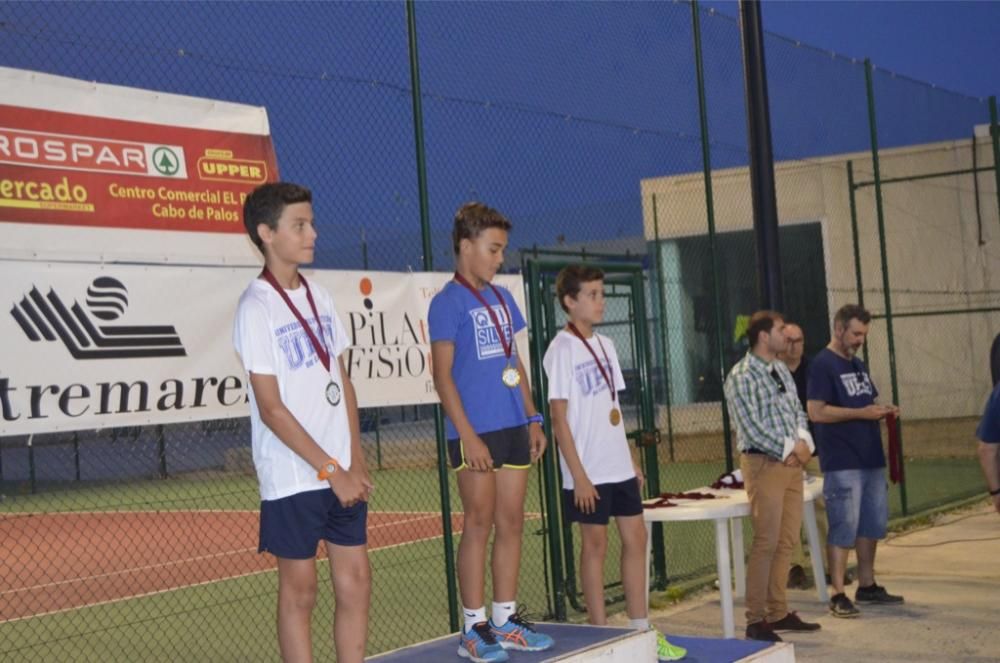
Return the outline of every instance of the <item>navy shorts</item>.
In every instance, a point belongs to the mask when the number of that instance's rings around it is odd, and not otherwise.
[[[595,488],[600,498],[596,502],[594,513],[585,513],[578,509],[574,501],[574,489],[563,489],[563,497],[564,517],[570,522],[577,522],[583,524],[590,524],[607,525],[612,516],[634,516],[643,514],[642,501],[637,477],[620,482],[616,483],[596,484]]]
[[[527,426],[518,426],[485,433],[479,434],[480,439],[487,445],[494,464],[494,469],[506,468],[525,469],[531,467],[530,440]],[[465,468],[464,450],[461,439],[448,440],[448,448],[450,461],[454,469],[460,470]]]
[[[278,557],[290,559],[310,559],[316,557],[319,541],[324,540],[340,546],[359,546],[367,543],[367,502],[360,502],[351,507],[344,508],[330,488],[299,493],[276,500],[261,501],[259,552],[269,552]]]

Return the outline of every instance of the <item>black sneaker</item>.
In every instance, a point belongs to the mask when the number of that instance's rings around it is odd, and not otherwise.
[[[831,598],[829,608],[832,615],[839,618],[854,618],[859,616],[860,612],[843,592],[842,592],[835,595]]]
[[[780,620],[768,623],[773,631],[795,631],[806,632],[817,631],[821,629],[820,623],[811,623],[803,621],[793,610]]]
[[[775,633],[771,625],[765,620],[761,620],[747,625],[745,633],[745,639],[769,642],[783,642],[782,638]]]
[[[859,586],[856,591],[855,598],[856,602],[867,604],[900,604],[904,602],[904,598],[901,596],[889,594],[884,587],[878,585],[874,583],[868,587],[863,587]]]

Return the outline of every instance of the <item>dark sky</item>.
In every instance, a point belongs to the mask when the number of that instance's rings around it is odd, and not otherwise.
[[[995,0],[969,1],[811,1],[765,0],[762,12],[764,29],[841,54],[862,59],[868,56],[876,66],[951,90],[978,97],[1000,94],[1000,2]],[[736,2],[722,0],[708,0],[701,4],[730,15],[738,14]]]

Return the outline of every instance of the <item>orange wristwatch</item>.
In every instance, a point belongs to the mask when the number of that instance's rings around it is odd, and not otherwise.
[[[335,459],[331,458],[323,462],[320,470],[317,475],[319,480],[326,480],[339,469],[339,462]]]

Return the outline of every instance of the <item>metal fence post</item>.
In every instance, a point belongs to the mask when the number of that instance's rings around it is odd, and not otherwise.
[[[861,262],[856,200],[856,187],[854,178],[853,161],[848,160],[847,165],[847,171],[849,191],[852,235],[855,269],[857,301],[858,305],[864,307],[864,297]],[[863,347],[865,365],[869,365],[869,352],[867,338]]]
[[[700,129],[704,176],[710,257],[712,268],[712,287],[716,328],[716,348],[719,364],[719,385],[723,386],[726,376],[726,362],[722,317],[719,270],[717,253],[715,224],[707,111],[700,30],[699,9],[697,0],[693,0],[691,4],[699,107]],[[721,401],[726,470],[731,473],[734,468],[731,425],[725,400],[722,396]]]
[[[29,468],[29,479],[30,493],[35,494],[37,489],[36,482],[36,466],[33,443],[33,434],[29,434],[27,441]]]
[[[406,5],[414,135],[416,158],[424,271],[433,271],[433,257],[430,227],[425,155],[423,137],[423,126],[415,12],[414,0],[407,0]],[[459,629],[457,598],[457,588],[452,531],[449,478],[447,464],[447,453],[444,422],[440,404],[435,406],[435,426],[442,519],[442,526],[450,629],[454,631]]]
[[[882,277],[887,334],[890,374],[893,403],[899,405],[899,392],[897,376],[891,298],[890,282],[888,269],[884,217],[878,150],[878,138],[872,76],[872,65],[870,59],[865,59],[866,89],[876,204]],[[902,514],[907,515],[908,511],[905,481],[899,483]],[[902,421],[898,424],[899,452],[899,459],[902,464],[904,458],[903,447]]]
[[[550,422],[547,398],[536,404],[546,417],[547,429],[551,446],[541,459],[545,503],[544,514],[552,582],[552,612],[556,620],[566,621],[566,579],[562,560],[563,550],[560,525],[560,506],[556,460],[556,445]],[[544,345],[542,295],[546,291],[538,261],[532,260],[527,263],[526,289],[533,292],[528,298],[532,327],[529,331],[529,341],[532,347],[532,359],[531,363],[532,383],[536,388],[535,393],[541,393],[544,371],[541,365],[542,358],[546,349]],[[566,555],[572,555],[572,551],[567,551]]]
[[[72,436],[72,441],[74,458],[75,480],[80,482],[81,478],[80,453],[80,447],[79,443],[78,432],[74,432]]]
[[[851,223],[852,236],[855,267],[856,286],[857,302],[859,306],[864,306],[864,297],[859,238],[858,221],[857,215],[856,196],[853,166],[853,161],[847,161],[847,174],[849,190]]]
[[[662,253],[658,226],[659,226],[656,194],[652,194],[652,206],[654,226],[654,233],[658,303],[660,313],[659,318],[661,331],[660,336],[660,342],[663,365],[664,392],[666,411],[669,458],[671,462],[675,461],[675,454],[672,416],[670,363],[669,346],[669,330],[667,322],[666,309],[665,279],[663,274]]]
[[[995,96],[989,96],[990,132],[994,161],[993,168],[997,186],[998,208],[1000,210],[1000,125],[998,125],[997,112],[997,102]]]

